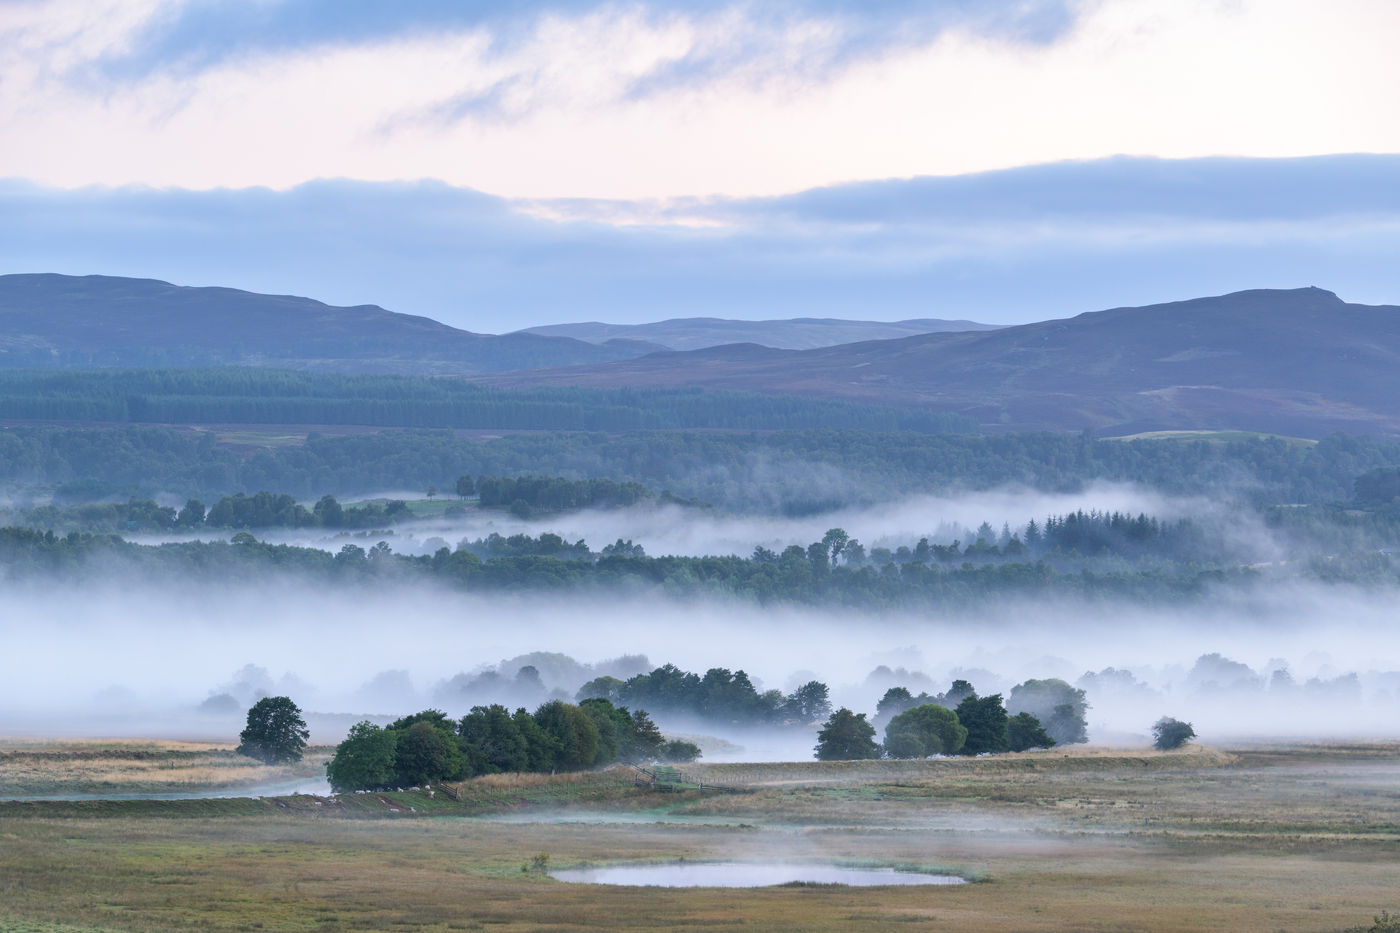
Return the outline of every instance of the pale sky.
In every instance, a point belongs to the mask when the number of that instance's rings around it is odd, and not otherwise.
[[[381,181],[431,179],[511,198],[661,199],[705,195],[762,196],[852,181],[963,173],[1109,155],[1279,157],[1358,152],[1400,152],[1399,4],[1393,0],[1126,0],[898,4],[524,3],[513,16],[464,18],[442,3],[405,3],[403,20],[353,26],[363,4],[314,0],[9,0],[0,11],[0,175],[64,188],[96,184],[192,188],[288,187],[323,177]]]
[[[675,0],[671,2],[372,0],[0,0],[0,271],[123,275],[305,295],[336,304],[374,303],[484,332],[581,319],[635,322],[681,316],[902,318],[943,317],[1010,323],[1255,287],[1323,286],[1352,301],[1400,304],[1400,55],[1400,0]]]

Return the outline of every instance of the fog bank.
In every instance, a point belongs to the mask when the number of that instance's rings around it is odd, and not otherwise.
[[[669,662],[699,673],[711,667],[746,670],[760,687],[788,690],[813,677],[830,685],[834,703],[870,713],[886,687],[898,683],[935,693],[962,676],[986,696],[1029,678],[1060,677],[1089,691],[1091,739],[1132,740],[1163,714],[1191,720],[1203,741],[1239,736],[1400,736],[1400,634],[1393,625],[1396,592],[1300,585],[1247,594],[1227,592],[1189,607],[1147,607],[1102,601],[1013,602],[961,612],[871,613],[718,601],[678,603],[656,592],[621,598],[472,596],[427,587],[334,590],[275,580],[256,591],[127,583],[56,592],[36,585],[0,593],[8,646],[0,661],[0,734],[152,734],[234,738],[246,704],[261,694],[287,694],[310,713],[317,741],[337,741],[357,717],[400,715],[433,705],[460,717],[468,700],[454,702],[450,684],[492,669],[511,682],[527,662],[537,669],[540,693],[501,695],[497,701],[532,705],[532,696],[572,695],[583,678]],[[785,750],[811,743],[802,737],[765,743]],[[524,657],[530,652],[562,653],[574,661]],[[666,728],[702,731],[704,723],[663,723]]]
[[[1133,484],[1095,483],[1076,493],[1045,493],[1018,485],[989,490],[909,496],[871,506],[849,507],[802,516],[736,515],[705,509],[667,505],[584,511],[522,519],[500,510],[483,510],[466,503],[461,515],[402,523],[389,531],[344,531],[332,529],[254,529],[259,540],[337,551],[348,542],[365,546],[385,539],[397,554],[429,554],[440,547],[501,535],[556,533],[571,543],[582,539],[595,551],[620,539],[631,540],[653,556],[671,555],[690,556],[727,555],[749,556],[758,545],[778,552],[790,545],[804,546],[821,539],[826,530],[839,526],[867,547],[912,545],[923,537],[945,545],[958,538],[965,545],[975,540],[975,529],[985,521],[998,534],[1006,524],[1016,534],[1030,521],[1080,510],[1150,515],[1162,519],[1217,515],[1222,506],[1207,499],[1172,497]],[[1234,537],[1262,538],[1241,514],[1231,525]],[[141,535],[130,538],[143,544],[191,539],[191,535]],[[203,540],[227,540],[235,529],[210,529],[193,536]]]

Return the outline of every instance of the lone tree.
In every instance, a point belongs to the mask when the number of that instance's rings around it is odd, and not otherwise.
[[[832,714],[818,734],[818,743],[815,748],[815,757],[822,761],[868,759],[879,758],[881,748],[874,742],[875,728],[867,722],[864,714],[856,714],[848,708],[841,708]]]
[[[1190,723],[1181,721],[1170,717],[1162,717],[1151,727],[1154,738],[1154,747],[1159,750],[1172,750],[1182,746],[1196,735]]]
[[[248,710],[246,727],[241,733],[237,752],[270,764],[301,761],[309,732],[296,704],[286,696],[262,698]]]

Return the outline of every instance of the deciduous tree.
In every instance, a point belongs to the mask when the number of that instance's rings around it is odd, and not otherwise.
[[[248,710],[246,728],[241,732],[238,753],[272,764],[301,761],[309,732],[296,704],[288,696],[264,697]]]
[[[818,733],[818,742],[815,748],[815,757],[820,760],[850,760],[879,758],[879,747],[874,740],[876,730],[867,722],[864,714],[856,714],[852,710],[843,707],[832,714]]]

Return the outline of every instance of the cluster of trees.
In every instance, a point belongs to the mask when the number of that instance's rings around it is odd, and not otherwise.
[[[621,704],[631,704],[671,715],[690,716],[713,723],[739,726],[782,725],[802,726],[818,722],[831,711],[828,686],[818,681],[810,681],[786,695],[776,688],[760,692],[744,670],[712,668],[701,675],[685,671],[669,663],[625,680],[609,676],[598,677],[583,685],[578,692],[578,699],[600,698]]]
[[[179,579],[235,582],[277,571],[335,584],[431,580],[472,592],[641,589],[656,587],[676,596],[710,595],[747,599],[763,604],[794,603],[874,608],[905,606],[956,606],[1010,593],[1023,595],[1109,596],[1135,600],[1196,599],[1224,584],[1249,585],[1286,575],[1325,582],[1400,583],[1400,562],[1376,552],[1273,568],[1186,563],[1091,570],[1058,569],[1046,560],[927,565],[834,566],[820,552],[794,547],[778,557],[649,557],[624,540],[593,556],[581,542],[570,544],[547,534],[522,547],[520,556],[482,557],[467,548],[441,548],[431,556],[398,555],[383,540],[371,547],[345,543],[335,555],[321,549],[264,543],[242,530],[229,541],[187,541],[154,546],[138,545],[110,535],[0,527],[0,573],[10,578],[78,573],[98,559],[107,572],[121,567]]]
[[[526,475],[521,477],[499,476],[481,476],[473,483],[468,476],[459,478],[455,487],[459,495],[472,495],[462,490],[474,489],[482,507],[507,506],[514,513],[526,518],[534,511],[559,511],[589,508],[614,508],[630,506],[655,497],[648,487],[636,482],[619,482],[606,478],[571,480],[561,477],[547,477]]]
[[[923,563],[942,563],[1004,561],[1023,561],[1035,557],[1049,557],[1062,561],[1068,558],[1110,556],[1129,559],[1148,557],[1165,560],[1220,561],[1229,557],[1225,542],[1194,521],[1184,518],[1168,522],[1141,513],[1135,517],[1121,512],[1080,511],[1046,518],[1042,523],[1032,519],[1015,532],[1005,523],[999,533],[984,521],[970,536],[972,540],[964,546],[960,540],[938,545],[925,537],[912,546],[876,547],[867,552],[857,541],[851,541],[838,553],[847,566]]]
[[[1400,504],[1400,467],[1384,467],[1370,470],[1358,477],[1354,483],[1354,498],[1358,504],[1377,506],[1387,506]]]
[[[455,723],[439,710],[428,710],[399,719],[384,728],[365,720],[352,727],[327,766],[328,779],[336,792],[425,785],[435,781],[453,781],[489,773],[576,771],[621,761],[636,763],[657,760],[695,760],[700,750],[690,742],[667,741],[645,711],[619,707],[606,700],[594,698],[571,704],[556,700],[545,702],[532,713],[521,707],[512,712],[502,705],[477,706]]]
[[[261,491],[252,495],[241,493],[222,497],[209,508],[200,499],[190,499],[181,507],[162,506],[150,499],[131,498],[126,502],[92,503],[64,506],[51,504],[21,511],[11,516],[31,526],[92,531],[165,531],[210,528],[248,529],[321,527],[339,529],[385,528],[412,515],[407,503],[399,500],[344,506],[332,495],[323,496],[309,510],[290,495]]]
[[[561,560],[588,560],[595,556],[583,539],[570,543],[557,534],[545,532],[536,537],[524,534],[504,536],[494,532],[485,538],[459,542],[457,550],[469,552],[485,560],[500,558],[535,557],[549,557]]]
[[[229,528],[318,527],[337,529],[381,528],[410,517],[411,513],[405,501],[368,502],[344,507],[333,495],[324,495],[308,510],[289,495],[259,492],[251,496],[240,494],[223,497],[210,508],[204,518],[205,526]],[[181,511],[182,516],[188,511],[193,525],[203,503],[191,499]]]
[[[1198,494],[1213,488],[1241,491],[1255,504],[1338,503],[1376,492],[1370,484],[1354,490],[1356,478],[1372,471],[1400,469],[1400,444],[1337,434],[1311,445],[1266,438],[1243,438],[1227,442],[1143,439],[1126,442],[1065,434],[1029,433],[988,436],[859,430],[787,430],[760,434],[679,432],[513,434],[486,441],[457,437],[451,431],[414,429],[338,436],[308,435],[305,444],[262,448],[220,446],[213,433],[131,425],[116,429],[45,426],[0,428],[0,484],[53,486],[71,501],[168,493],[208,500],[238,489],[277,489],[300,497],[363,494],[389,488],[451,488],[453,477],[534,473],[635,482],[738,510],[808,512],[882,500],[905,493],[955,489],[984,489],[1010,483],[1048,491],[1071,491],[1097,480],[1131,482],[1172,493]]]
[[[920,758],[935,755],[978,755],[1087,742],[1085,693],[1060,679],[1032,679],[1014,687],[1006,704],[999,693],[980,698],[968,680],[955,680],[947,691],[933,696],[923,692],[916,696],[904,687],[891,687],[878,703],[875,722],[867,721],[865,714],[843,708],[832,714],[819,733],[815,753],[820,761],[880,758]],[[884,726],[883,743],[876,743],[877,725]]]

